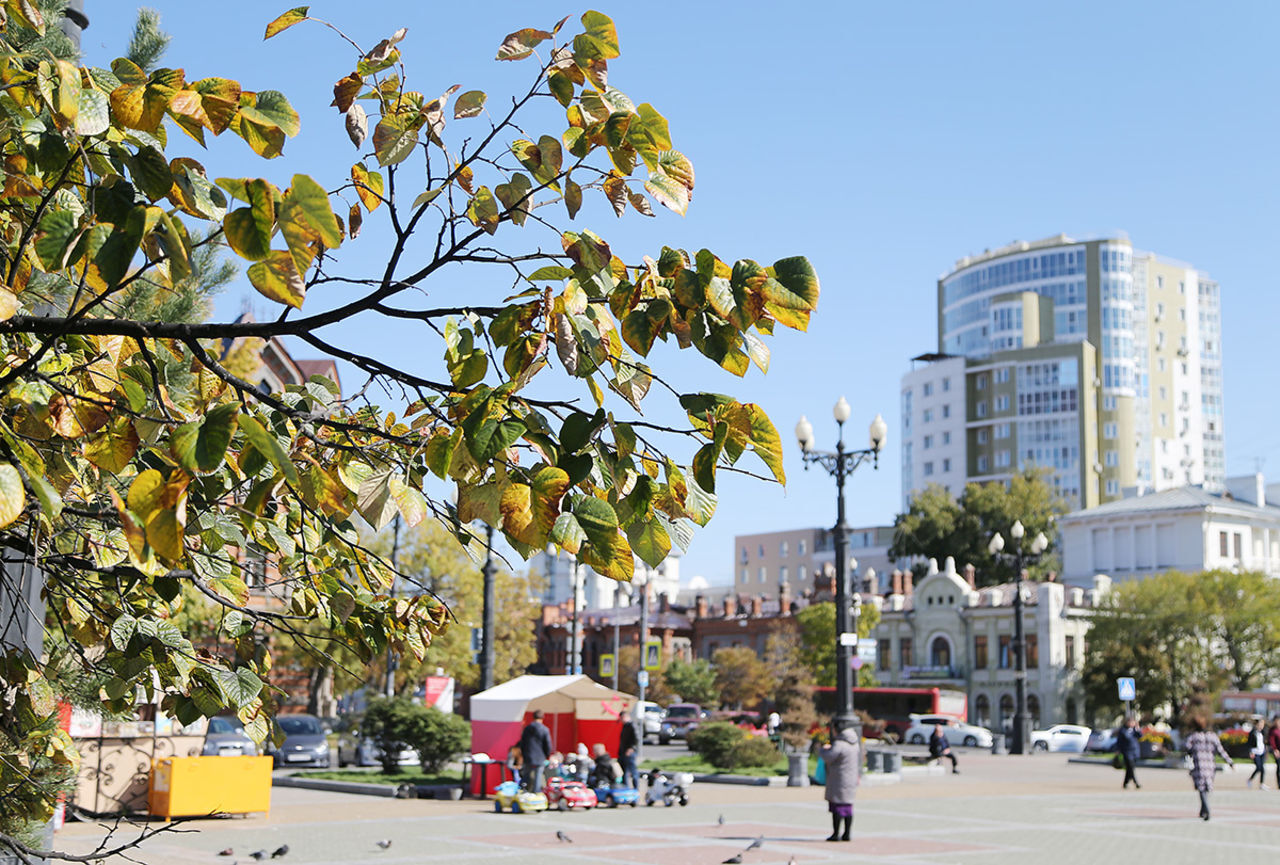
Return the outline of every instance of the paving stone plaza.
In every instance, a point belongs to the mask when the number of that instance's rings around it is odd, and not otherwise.
[[[458,865],[544,861],[549,855],[564,863],[611,862],[663,865],[717,865],[741,852],[744,865],[883,862],[908,863],[1137,863],[1274,862],[1280,847],[1280,791],[1245,790],[1246,771],[1222,772],[1212,798],[1213,818],[1208,824],[1196,818],[1198,802],[1184,771],[1151,769],[1141,773],[1142,790],[1120,791],[1121,774],[1109,768],[1071,764],[1061,754],[1016,757],[961,752],[960,775],[917,774],[893,785],[866,785],[859,791],[852,843],[826,843],[830,827],[820,788],[777,788],[695,784],[690,806],[522,815],[495,814],[489,801],[395,800],[276,787],[271,815],[194,821],[178,827],[185,831],[153,838],[130,855],[145,865],[251,862],[250,853],[290,845],[285,863],[448,863]],[[95,848],[103,832],[92,824],[70,824],[58,835],[58,847],[79,853]],[[760,848],[742,852],[757,836],[765,840]],[[390,839],[391,847],[382,851],[376,841]],[[557,839],[560,829],[573,843]],[[230,846],[232,857],[216,855]]]

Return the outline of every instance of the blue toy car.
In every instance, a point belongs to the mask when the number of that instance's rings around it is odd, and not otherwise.
[[[615,784],[611,786],[596,786],[595,791],[600,805],[608,807],[617,807],[622,805],[637,806],[639,799],[639,792],[636,788],[619,784]]]

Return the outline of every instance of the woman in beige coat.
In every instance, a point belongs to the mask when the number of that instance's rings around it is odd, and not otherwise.
[[[851,826],[853,818],[853,804],[860,778],[861,766],[861,750],[857,728],[851,727],[836,732],[832,724],[832,742],[821,749],[820,758],[826,763],[825,798],[832,816],[833,831],[828,841],[850,841]]]

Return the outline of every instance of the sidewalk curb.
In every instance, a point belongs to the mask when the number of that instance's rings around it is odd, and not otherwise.
[[[318,790],[390,798],[396,798],[397,787],[393,785],[365,783],[317,779],[297,778],[289,776],[274,776],[272,780],[272,786]]]

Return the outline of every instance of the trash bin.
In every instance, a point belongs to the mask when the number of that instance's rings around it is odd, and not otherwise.
[[[881,754],[882,765],[884,774],[894,774],[901,773],[902,769],[902,757],[900,753],[893,751],[886,751]]]
[[[870,773],[879,772],[882,770],[882,758],[883,752],[876,750],[867,750],[867,762],[866,771]]]
[[[270,756],[198,756],[194,757],[171,757],[156,759],[153,764],[148,795],[149,812],[153,815],[168,819],[177,816],[196,816],[222,813],[235,814],[269,812],[273,761]]]
[[[992,737],[991,753],[995,754],[1007,754],[1006,739],[1005,735],[1000,733],[995,733]]]
[[[788,763],[788,772],[787,787],[798,787],[809,786],[808,767],[808,752],[803,750],[787,753]]]

